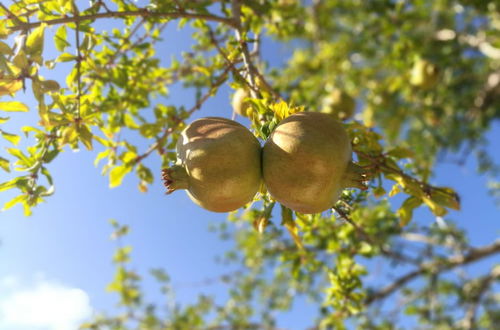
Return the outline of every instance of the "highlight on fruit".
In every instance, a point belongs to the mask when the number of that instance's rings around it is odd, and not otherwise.
[[[234,121],[225,118],[213,117],[206,117],[194,121],[183,130],[177,143],[177,164],[162,170],[162,178],[168,194],[180,189],[185,189],[189,197],[198,205],[210,211],[217,212],[229,212],[242,207],[253,199],[261,184],[261,146],[255,136],[244,126]]]
[[[365,189],[366,174],[362,168],[352,162],[352,152],[350,140],[341,123],[328,114],[317,112],[299,112],[288,117],[279,123],[264,145],[262,157],[263,165],[263,178],[268,191],[274,199],[292,210],[302,213],[309,214],[322,212],[333,207],[344,188],[353,187]]]

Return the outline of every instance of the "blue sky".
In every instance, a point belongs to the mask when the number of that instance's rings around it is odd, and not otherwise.
[[[49,166],[56,182],[56,194],[35,209],[33,216],[25,219],[19,206],[0,214],[0,330],[68,329],[95,310],[114,310],[117,301],[115,296],[103,290],[111,280],[115,269],[110,261],[117,244],[108,238],[112,230],[107,221],[112,218],[131,226],[132,230],[123,243],[133,245],[133,268],[144,275],[152,268],[163,267],[169,273],[179,302],[193,302],[200,293],[214,294],[223,298],[227,293],[222,285],[203,286],[198,284],[208,278],[214,278],[231,270],[217,264],[213,259],[229,248],[231,243],[218,241],[217,236],[207,230],[209,224],[226,221],[226,215],[206,211],[194,205],[183,191],[165,197],[162,183],[158,179],[145,195],[136,190],[138,181],[134,175],[127,176],[120,188],[108,189],[108,181],[93,164],[98,148],[93,152],[67,150]],[[470,161],[461,167],[451,164],[439,165],[433,184],[455,187],[462,199],[462,212],[450,212],[449,217],[469,230],[471,242],[475,245],[487,244],[499,236],[499,212],[485,190],[486,178],[476,176],[474,162]],[[296,307],[301,313],[290,313],[280,317],[279,326],[291,329],[302,329],[312,324],[313,307],[300,299]],[[218,115],[231,118],[230,91],[226,86],[193,117]],[[158,50],[168,61],[171,53],[178,53],[189,45],[189,31],[177,32],[173,24],[165,33],[165,41]],[[262,47],[265,58],[276,65],[288,55],[288,50],[265,40]],[[5,127],[6,131],[19,133],[18,128],[36,120],[36,110],[30,113],[15,115]],[[171,97],[165,102],[190,106],[194,103],[194,95],[176,86],[171,91]],[[54,320],[42,319],[51,315],[49,308],[52,301],[59,308],[64,300],[75,312],[71,319],[61,319],[61,315],[55,314]],[[148,297],[158,298],[156,287],[149,276],[145,276],[144,287]],[[145,161],[152,168],[157,180],[160,172],[160,160],[155,154]],[[40,300],[48,310],[42,316],[32,315],[30,324],[27,311],[40,306]],[[498,141],[500,137],[500,125],[496,124],[488,135],[490,141]],[[418,221],[428,224],[435,220],[426,212],[420,212]],[[20,93],[17,98],[35,108],[31,95]],[[0,195],[0,205],[15,195],[10,192]],[[5,155],[4,147],[11,147],[6,140],[0,140],[0,155]],[[61,75],[53,76],[54,72],[46,72],[45,78],[63,80]],[[491,151],[500,162],[498,147],[490,146]],[[0,171],[0,183],[12,176]],[[46,51],[51,54],[50,38],[46,37]],[[500,262],[490,258],[484,263]],[[244,124],[248,125],[247,119],[238,119]]]

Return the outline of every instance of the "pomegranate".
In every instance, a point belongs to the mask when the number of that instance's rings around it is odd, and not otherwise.
[[[250,94],[248,90],[241,88],[237,90],[233,96],[232,101],[231,103],[234,111],[241,116],[250,117],[251,112],[251,108],[249,108],[249,106],[248,102],[245,102],[245,98],[251,97],[250,96]]]
[[[428,89],[436,85],[439,79],[439,70],[437,66],[430,62],[426,60],[420,59],[414,63],[411,73],[410,84],[424,89]]]
[[[266,142],[263,149],[263,178],[268,190],[272,197],[282,204],[295,211],[308,214],[321,212],[333,207],[343,189],[349,187],[357,187],[365,190],[363,183],[365,179],[362,168],[351,162],[352,154],[350,140],[341,123],[328,114],[316,112],[299,112],[288,117],[279,123]]]
[[[345,120],[350,119],[354,115],[355,109],[355,100],[347,93],[339,89],[333,89],[330,94],[323,99],[323,107],[321,112],[331,114],[335,119]]]
[[[228,119],[216,117],[208,117],[196,120],[186,127],[181,134],[177,144],[177,164],[162,171],[164,183],[167,188],[167,194],[179,189],[186,189],[189,196],[195,203],[208,210],[215,212],[226,212],[235,210],[243,206],[251,200],[259,189],[261,181],[261,147],[258,141],[250,131],[239,123]]]

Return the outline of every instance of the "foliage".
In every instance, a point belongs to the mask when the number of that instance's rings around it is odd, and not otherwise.
[[[340,201],[326,214],[302,215],[283,208],[281,223],[271,221],[280,212],[265,191],[257,197],[259,202],[230,217],[231,222],[219,229],[222,237],[235,237],[237,248],[227,254],[228,262],[239,264],[244,269],[228,282],[230,298],[223,306],[204,296],[191,306],[174,306],[166,316],[142,299],[139,275],[128,269],[130,248],[120,246],[114,258],[117,268],[116,277],[107,289],[118,294],[128,312],[116,317],[103,316],[85,326],[91,328],[202,328],[224,326],[235,328],[275,327],[275,311],[290,309],[296,293],[309,296],[318,306],[318,328],[343,328],[352,323],[364,329],[390,329],[397,325],[387,321],[387,310],[379,303],[398,290],[405,304],[397,307],[423,325],[444,329],[490,327],[499,322],[499,308],[492,294],[493,283],[500,278],[498,267],[474,279],[453,276],[445,272],[500,252],[498,241],[480,248],[471,247],[461,230],[442,220],[449,209],[460,209],[459,198],[452,188],[432,186],[434,167],[447,151],[478,154],[479,170],[492,176],[491,190],[498,195],[498,167],[486,151],[484,134],[500,115],[499,8],[495,1],[454,0],[422,1],[263,0],[253,1],[162,1],[150,0],[146,4],[124,0],[93,0],[88,7],[71,0],[19,0],[9,6],[0,4],[0,111],[8,113],[38,111],[39,123],[21,127],[19,132],[0,131],[2,138],[13,145],[0,155],[0,167],[8,173],[13,166],[19,174],[0,184],[0,191],[16,189],[19,194],[3,206],[4,211],[20,203],[26,214],[55,191],[50,165],[66,149],[98,149],[95,164],[105,161],[101,172],[109,177],[110,187],[118,187],[126,175],[136,172],[140,191],[146,192],[158,170],[149,169],[143,162],[147,157],[160,157],[164,166],[175,160],[175,145],[180,132],[194,112],[203,110],[203,104],[227,84],[235,90],[243,88],[250,90],[251,128],[256,136],[264,140],[283,118],[297,111],[321,109],[322,99],[337,87],[356,98],[357,117],[344,123],[351,136],[356,160],[372,173],[367,192],[345,191]],[[366,287],[362,279],[368,272],[362,264],[371,258],[414,269],[408,275],[377,289]],[[192,32],[192,49],[168,61],[157,53],[165,27],[174,25]],[[293,46],[292,57],[281,67],[273,67],[260,53],[264,39]],[[424,60],[438,69],[437,79],[422,87],[409,84],[415,63]],[[185,106],[167,104],[170,87],[178,84],[195,92],[196,102]],[[436,225],[422,227],[412,222],[414,210],[425,205],[437,219]],[[158,270],[153,272],[168,296],[170,292],[168,275]],[[36,110],[22,103],[22,93],[31,93],[37,101]],[[65,81],[52,81],[53,72],[68,70]],[[127,229],[113,222],[117,238],[127,233]],[[33,145],[19,148],[21,131]],[[426,283],[416,289],[409,282],[418,277]],[[415,241],[419,242],[411,253],[400,252]],[[104,20],[113,20],[114,29],[98,23]],[[9,117],[0,117],[0,125],[9,121]]]

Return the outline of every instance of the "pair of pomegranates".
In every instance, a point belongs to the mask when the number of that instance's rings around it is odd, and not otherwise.
[[[262,148],[255,136],[245,127],[234,121],[225,118],[209,117],[196,120],[183,130],[177,144],[178,164],[163,170],[163,179],[169,193],[179,189],[186,189],[189,196],[195,203],[208,210],[216,212],[227,212],[240,208],[250,201],[259,189],[262,178],[269,192],[274,199],[289,208],[301,213],[318,213],[331,208],[338,199],[342,190],[347,187],[362,187],[363,176],[358,166],[351,162],[351,147],[349,138],[341,123],[327,114],[316,112],[299,112],[288,117],[279,123]]]

